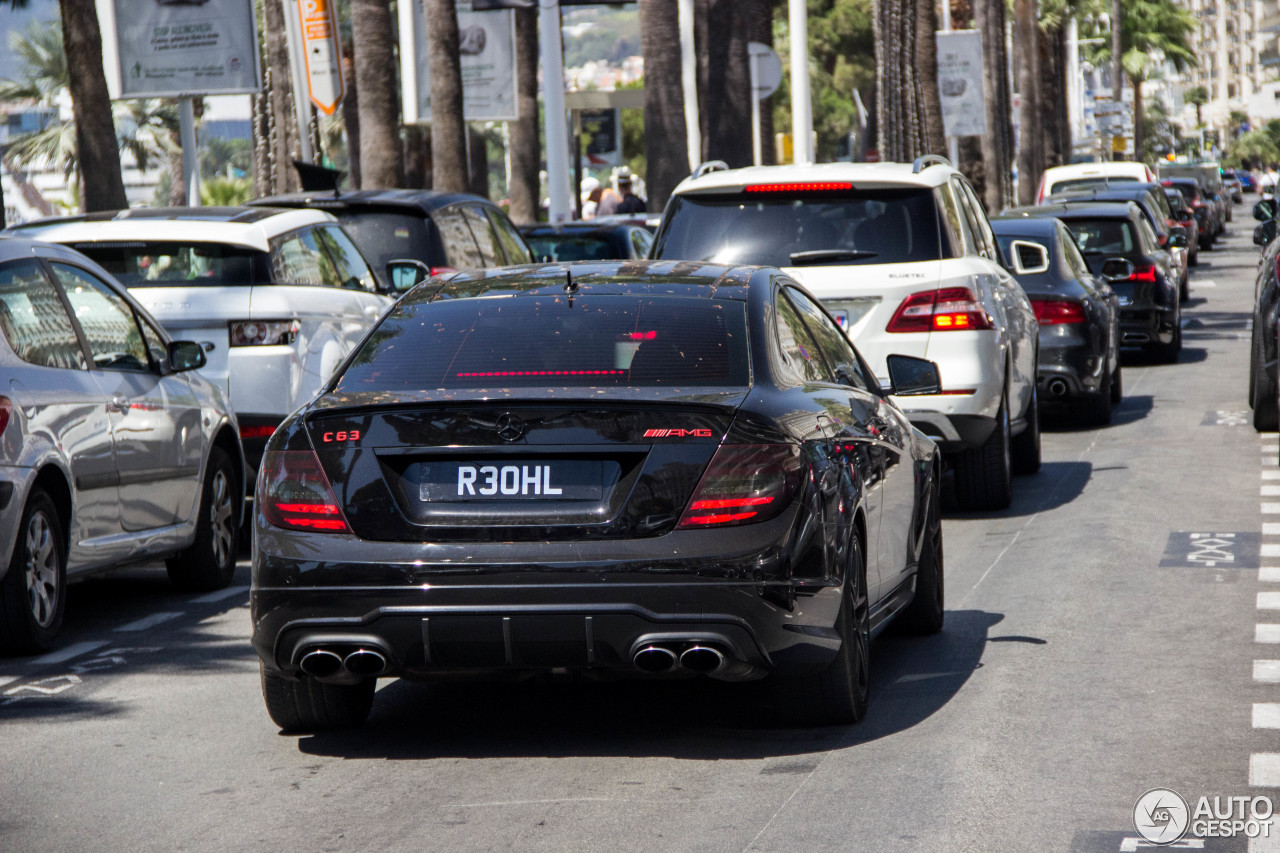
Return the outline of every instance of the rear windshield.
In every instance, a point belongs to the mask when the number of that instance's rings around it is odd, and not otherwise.
[[[625,256],[607,239],[591,237],[546,237],[526,235],[525,239],[535,258],[550,257],[553,261],[562,262],[585,260],[601,260],[620,259]]]
[[[403,301],[366,340],[336,385],[339,392],[522,387],[699,386],[744,387],[750,384],[750,360],[746,342],[745,303],[698,298],[607,295],[577,297],[552,295],[466,299],[432,302]]]
[[[1102,219],[1098,220],[1072,219],[1065,222],[1075,239],[1078,247],[1083,254],[1126,254],[1134,252],[1137,242],[1130,221],[1120,219]]]
[[[1050,189],[1050,194],[1071,190],[1094,189],[1105,189],[1107,186],[1125,182],[1138,183],[1138,178],[1127,176],[1108,176],[1104,177],[1092,177],[1062,180],[1055,182]]]
[[[406,215],[401,213],[362,210],[356,211],[335,209],[330,211],[338,218],[380,278],[386,276],[386,264],[391,260],[417,259],[431,266],[440,266],[438,259],[433,256],[427,221],[423,216]]]
[[[265,253],[246,248],[215,243],[156,241],[104,242],[76,243],[70,245],[102,266],[127,287],[153,286],[234,285],[250,285],[254,283],[255,256],[265,257]]]
[[[820,253],[830,252],[830,264],[878,264],[937,260],[944,257],[934,194],[928,187],[902,190],[880,189],[849,193],[800,196],[783,194],[760,197],[684,195],[669,200],[669,217],[655,251],[655,258],[767,265],[786,267],[823,262]],[[801,254],[810,252],[820,254],[806,259]]]

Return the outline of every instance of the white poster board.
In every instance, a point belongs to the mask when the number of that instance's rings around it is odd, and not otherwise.
[[[103,39],[104,68],[112,99],[256,93],[261,89],[258,46],[253,0],[206,0],[202,3],[176,3],[163,0],[96,0]]]
[[[936,33],[938,82],[945,135],[951,137],[977,136],[986,134],[986,117],[983,87],[982,48],[981,33],[975,29]]]
[[[513,10],[472,12],[470,0],[457,0],[465,121],[511,121],[519,117],[516,96],[515,27]],[[431,118],[429,64],[427,41],[428,22],[426,18],[424,0],[404,0],[398,3],[403,111],[404,123],[429,123]]]

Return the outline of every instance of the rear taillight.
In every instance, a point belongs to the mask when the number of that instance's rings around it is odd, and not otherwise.
[[[800,447],[793,445],[772,444],[768,445],[722,445],[715,452],[678,524],[677,529],[717,527],[759,522],[775,517],[787,508],[798,489],[802,478],[803,464]]]
[[[750,194],[769,194],[780,193],[784,194],[803,193],[846,192],[852,189],[852,184],[848,182],[823,182],[816,181],[812,182],[792,182],[745,185],[743,192]]]
[[[944,288],[938,290],[918,292],[906,298],[896,311],[886,328],[888,333],[992,329],[993,325],[988,315],[971,291],[966,288]]]
[[[248,439],[269,438],[274,432],[276,427],[268,425],[256,425],[252,426],[240,425],[240,434],[242,439]]]
[[[313,451],[268,451],[264,456],[259,473],[258,498],[266,519],[275,527],[319,532],[344,533],[349,530],[334,493]]]
[[[1154,283],[1156,280],[1156,270],[1154,265],[1150,265],[1145,267],[1135,267],[1133,274],[1124,281],[1133,282],[1143,282]]]
[[[12,415],[12,404],[9,398],[0,395],[0,434],[2,436]]]
[[[229,322],[230,346],[235,347],[278,345],[287,345],[292,344],[300,330],[300,325],[297,320],[246,320]]]
[[[431,276],[446,274],[457,272],[456,268],[445,266],[430,267],[430,272]]]
[[[1043,325],[1070,324],[1083,323],[1087,320],[1082,304],[1076,302],[1061,300],[1044,300],[1032,299],[1031,302],[1038,324]]]

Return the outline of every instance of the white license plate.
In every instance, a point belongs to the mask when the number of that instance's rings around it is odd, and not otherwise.
[[[603,464],[598,461],[537,460],[527,461],[484,460],[471,462],[426,462],[418,464],[419,499],[424,502],[573,500],[578,501],[599,501],[603,493]]]

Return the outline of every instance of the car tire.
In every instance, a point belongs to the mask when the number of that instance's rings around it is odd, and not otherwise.
[[[913,600],[902,612],[897,622],[898,629],[903,633],[923,635],[936,634],[942,630],[945,620],[944,567],[942,533],[940,515],[940,489],[935,477],[935,482],[930,492],[924,539],[916,575],[916,588]]]
[[[173,586],[180,591],[211,591],[228,586],[234,574],[239,543],[239,520],[236,503],[237,478],[230,457],[220,447],[212,447],[209,454],[198,513],[194,540],[189,548],[166,561],[167,572]]]
[[[1189,253],[1188,264],[1190,266],[1198,266],[1198,240],[1195,248]]]
[[[1110,395],[1112,404],[1115,405],[1121,403],[1123,398],[1123,386],[1122,367],[1118,360],[1115,369],[1112,375]]]
[[[376,686],[376,678],[367,678],[355,684],[337,684],[325,683],[306,676],[293,680],[267,672],[265,666],[260,662],[261,689],[268,714],[282,731],[288,733],[304,733],[355,727],[363,723],[370,713]]]
[[[1112,421],[1113,395],[1113,375],[1105,372],[1097,392],[1084,395],[1081,401],[1080,411],[1086,424],[1090,426],[1108,426]]]
[[[1012,472],[1016,474],[1033,474],[1039,471],[1041,466],[1041,437],[1038,402],[1038,389],[1033,388],[1032,398],[1028,406],[1026,417],[1026,427],[1022,433],[1012,438],[1011,456]]]
[[[806,726],[847,725],[858,722],[865,716],[869,698],[870,609],[866,581],[865,561],[860,542],[855,537],[851,547],[850,566],[836,627],[842,642],[838,653],[826,667],[814,673],[796,675],[776,673],[765,682],[771,687],[778,718],[785,724]]]
[[[1177,363],[1182,346],[1181,311],[1180,301],[1174,316],[1174,328],[1173,339],[1168,343],[1157,343],[1151,346],[1151,351],[1159,362],[1169,364]]]
[[[1189,276],[1184,276],[1180,285],[1179,292],[1179,298],[1182,303],[1189,299]]]
[[[956,454],[953,465],[957,498],[964,508],[977,510],[999,510],[1009,507],[1012,497],[1011,464],[1009,422],[1006,398],[1001,401],[996,428],[982,445]]]
[[[1253,408],[1252,422],[1257,432],[1280,430],[1280,401],[1278,397],[1277,383],[1269,377],[1266,371],[1262,366],[1261,339],[1255,335],[1254,344],[1252,348],[1250,373],[1252,377],[1250,400]]]
[[[34,653],[50,650],[61,626],[65,610],[66,584],[66,554],[61,519],[54,503],[45,491],[38,489],[32,491],[23,512],[13,553],[8,570],[0,584],[0,651],[7,653]]]

